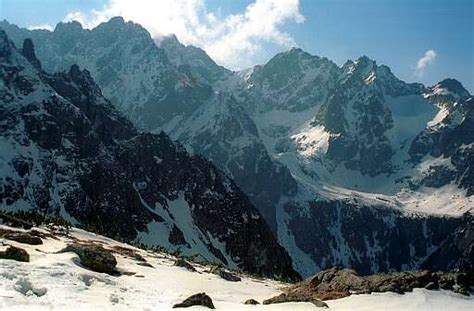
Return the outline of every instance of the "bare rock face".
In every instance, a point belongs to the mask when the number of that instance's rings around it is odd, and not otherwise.
[[[325,270],[295,285],[289,287],[284,290],[285,294],[298,297],[302,299],[307,299],[307,297],[316,297],[322,300],[328,300],[337,299],[349,296],[352,294],[366,294],[374,292],[393,292],[401,294],[406,292],[410,292],[415,288],[435,289],[440,288],[450,290],[459,290],[464,294],[468,288],[474,284],[473,273],[454,273],[432,272],[426,270],[420,271],[382,273],[366,276],[359,276],[354,270],[333,268],[334,269]]]
[[[80,259],[80,263],[86,267],[94,271],[103,273],[107,273],[111,274],[116,272],[116,268],[117,262],[115,258],[110,251],[107,250],[100,246],[91,244],[70,244],[60,252],[73,252],[77,254]]]
[[[181,303],[180,303],[173,305],[173,308],[185,308],[198,305],[207,307],[211,309],[215,309],[212,300],[209,296],[204,293],[199,293],[193,295],[186,299]]]
[[[13,246],[8,246],[6,250],[4,251],[0,251],[0,259],[9,259],[24,262],[29,262],[29,254],[23,249]]]

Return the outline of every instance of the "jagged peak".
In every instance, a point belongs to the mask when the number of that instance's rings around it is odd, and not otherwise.
[[[122,16],[117,16],[110,18],[108,21],[100,23],[100,24],[91,30],[95,31],[93,30],[104,29],[132,29],[137,30],[143,32],[145,32],[151,37],[149,33],[141,24],[135,23],[132,21],[128,21],[126,22]]]
[[[56,26],[54,30],[54,32],[58,32],[73,31],[79,31],[83,30],[82,24],[79,22],[75,20],[68,22],[59,22]]]
[[[298,47],[293,47],[288,50],[284,52],[278,54],[273,58],[282,57],[290,57],[309,58],[313,58],[318,59],[321,57],[313,55],[312,55],[309,53]]]
[[[12,49],[14,46],[12,42],[10,40],[8,36],[4,30],[0,28],[0,57],[5,58],[9,58],[12,53]]]
[[[121,16],[116,16],[114,17],[113,17],[106,23],[111,24],[121,25],[125,24],[125,21],[123,17]]]
[[[376,61],[372,59],[365,55],[363,55],[356,59],[356,61],[354,63],[361,66],[364,65],[372,65],[372,66],[376,65]]]
[[[461,98],[467,98],[471,96],[469,92],[465,89],[461,82],[455,79],[451,78],[447,78],[430,87],[434,90],[439,90],[443,89],[449,92],[457,95]]]
[[[26,38],[23,43],[22,52],[23,56],[36,68],[41,71],[41,64],[39,60],[36,56],[34,44],[31,38]]]
[[[84,94],[98,95],[102,94],[100,89],[92,77],[90,73],[87,69],[81,69],[78,64],[73,64],[70,68],[68,72],[59,75],[66,75],[69,80],[79,87]]]
[[[184,46],[179,40],[175,34],[170,34],[156,39],[158,45],[161,46],[166,45],[177,46],[181,47],[181,46],[185,47]]]

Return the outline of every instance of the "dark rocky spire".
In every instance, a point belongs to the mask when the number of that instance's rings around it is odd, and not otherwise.
[[[29,38],[26,38],[23,43],[22,52],[23,56],[36,68],[40,70],[41,70],[41,64],[39,60],[37,58],[35,53],[33,41]]]

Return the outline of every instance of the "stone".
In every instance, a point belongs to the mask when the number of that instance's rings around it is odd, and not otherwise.
[[[174,264],[174,266],[182,267],[192,272],[196,272],[196,269],[189,263],[184,259],[182,258],[177,258]]]
[[[23,262],[28,262],[30,261],[29,254],[23,249],[13,246],[8,246],[6,250],[4,251],[0,251],[0,259],[9,259],[18,261]]]
[[[244,304],[249,305],[255,305],[260,304],[259,302],[254,299],[249,299],[245,301]]]
[[[455,287],[454,287],[453,291],[456,293],[466,296],[470,296],[470,293],[468,288],[463,286],[457,286]]]
[[[32,234],[17,232],[11,232],[13,233],[8,233],[4,235],[4,238],[10,240],[15,241],[19,243],[33,245],[39,245],[43,244],[42,239],[36,236],[30,235]]]
[[[215,274],[228,281],[234,282],[238,282],[241,281],[241,278],[235,274],[224,270],[223,268],[217,266],[213,266],[209,271],[209,273]]]
[[[8,215],[3,213],[0,213],[0,223],[10,226],[10,227],[21,228],[28,230],[32,228],[33,226],[31,223],[27,222],[13,216]]]
[[[111,274],[116,273],[116,267],[117,263],[116,259],[111,252],[98,245],[90,244],[81,244],[75,243],[68,246],[60,252],[74,252],[79,256],[80,262],[83,266],[97,272],[106,273]]]
[[[181,303],[180,303],[173,305],[173,308],[183,308],[200,305],[203,306],[207,307],[211,309],[215,309],[212,300],[207,294],[203,293],[199,293],[191,296],[186,299]]]
[[[306,296],[302,295],[302,296],[294,294],[283,293],[279,295],[263,301],[263,304],[266,305],[278,303],[297,302],[310,302],[316,305],[314,306],[327,308],[328,306],[326,303],[318,299],[313,296]]]

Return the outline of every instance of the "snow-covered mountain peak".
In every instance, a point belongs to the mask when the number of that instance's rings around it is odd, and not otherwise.
[[[447,78],[426,89],[423,96],[440,107],[444,107],[449,108],[455,103],[461,100],[465,100],[471,96],[469,93],[459,81],[455,79]]]

